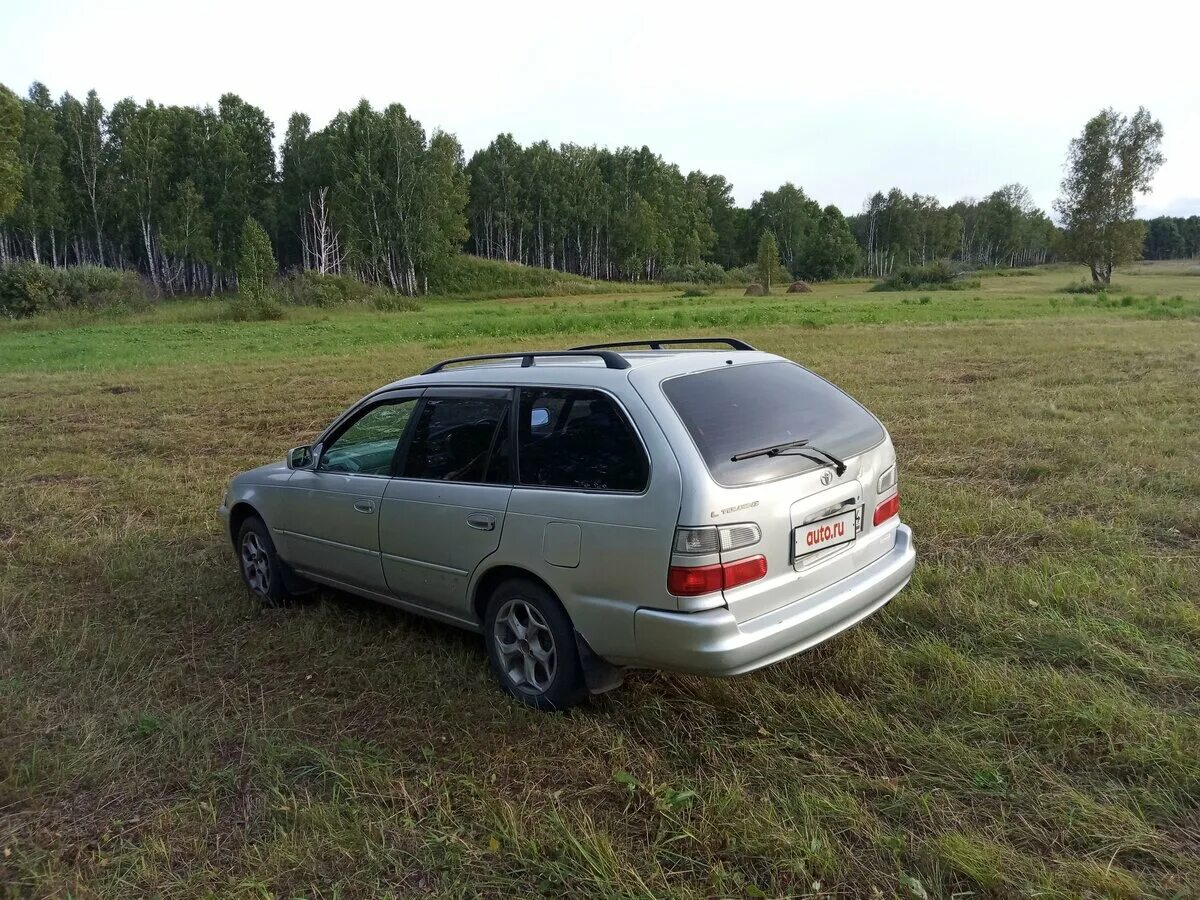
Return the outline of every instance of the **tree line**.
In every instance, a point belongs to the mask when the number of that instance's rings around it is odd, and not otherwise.
[[[542,142],[523,146],[505,133],[466,160],[453,134],[426,131],[397,103],[378,111],[364,100],[317,131],[302,112],[290,117],[277,159],[274,126],[262,110],[233,94],[222,95],[216,107],[163,106],[124,99],[107,110],[93,90],[82,100],[66,93],[57,101],[37,82],[22,99],[0,85],[0,263],[25,258],[54,266],[92,264],[139,270],[165,293],[213,292],[234,286],[246,220],[262,223],[282,267],[346,274],[408,294],[422,293],[459,251],[604,279],[699,280],[756,262],[764,234],[772,236],[780,263],[795,279],[822,280],[861,274],[884,278],[896,268],[949,258],[970,266],[1025,266],[1053,259],[1062,235],[1021,184],[1005,185],[982,199],[964,199],[946,207],[933,197],[893,189],[875,193],[848,219],[833,205],[823,207],[790,182],[763,194],[746,208],[735,205],[729,180],[718,174],[682,171],[646,147],[614,149]],[[1146,256],[1196,255],[1200,231],[1195,218],[1155,220],[1146,231]]]

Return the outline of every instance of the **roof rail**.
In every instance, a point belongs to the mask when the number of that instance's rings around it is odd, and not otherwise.
[[[572,348],[573,351],[598,350],[597,349],[647,346],[652,350],[659,350],[671,345],[700,344],[718,344],[727,346],[731,349],[739,351],[754,351],[756,348],[742,340],[734,338],[708,337],[678,338],[615,342],[586,345]]]
[[[607,369],[630,369],[631,364],[618,353],[601,349],[579,348],[570,350],[534,351],[477,355],[453,358],[441,361],[423,372],[423,376],[441,371],[451,364],[493,360],[520,359],[522,368],[533,366],[537,357],[585,357],[602,359]]]

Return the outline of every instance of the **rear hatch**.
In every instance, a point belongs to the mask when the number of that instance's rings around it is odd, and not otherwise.
[[[896,490],[891,482],[880,489],[880,476],[894,470],[894,451],[885,429],[869,411],[829,382],[793,363],[776,360],[694,372],[662,381],[662,390],[698,453],[700,466],[684,466],[686,480],[679,524],[682,530],[717,528],[720,563],[724,565],[759,556],[765,557],[765,576],[723,590],[723,600],[739,621],[752,619],[799,600],[846,577],[883,555],[894,543],[896,517],[875,526],[872,515],[879,500]],[[752,543],[725,539],[726,534],[746,534],[730,525],[756,525],[760,538]],[[687,554],[675,553],[671,565],[689,565]]]

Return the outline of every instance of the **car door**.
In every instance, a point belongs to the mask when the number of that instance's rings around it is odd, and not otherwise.
[[[379,522],[381,503],[394,467],[398,449],[417,406],[419,392],[395,392],[371,401],[345,418],[317,448],[317,460],[314,470],[295,470],[288,484],[289,503],[287,516],[289,560],[297,569],[348,586],[386,594],[387,588],[380,559]]]
[[[383,569],[388,588],[401,599],[455,620],[471,620],[467,587],[472,571],[498,547],[512,487],[512,391],[507,388],[429,388],[424,394],[402,452],[397,476],[388,482],[381,507],[380,541]]]

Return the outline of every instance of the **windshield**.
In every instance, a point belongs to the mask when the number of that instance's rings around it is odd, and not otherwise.
[[[878,445],[886,435],[876,418],[842,391],[797,364],[779,362],[721,368],[670,379],[662,385],[665,394],[691,435],[716,483],[731,488],[785,477],[828,465],[805,456],[788,453],[765,455],[732,461],[731,457],[744,451],[802,440],[845,460]]]

